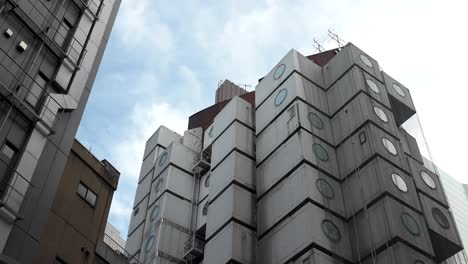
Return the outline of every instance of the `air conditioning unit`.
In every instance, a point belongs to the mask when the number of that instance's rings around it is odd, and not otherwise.
[[[13,31],[10,29],[8,27],[4,33],[4,36],[7,38],[9,38],[13,36]]]
[[[23,41],[22,41],[18,44],[17,49],[19,52],[23,52],[27,49],[28,45]]]

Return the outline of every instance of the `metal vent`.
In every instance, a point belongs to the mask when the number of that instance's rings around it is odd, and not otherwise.
[[[4,36],[7,38],[9,38],[13,36],[13,31],[9,28],[5,30],[7,31],[4,32]]]
[[[28,49],[28,45],[23,41],[22,41],[18,44],[17,49],[19,52],[23,52],[26,51],[27,47]]]

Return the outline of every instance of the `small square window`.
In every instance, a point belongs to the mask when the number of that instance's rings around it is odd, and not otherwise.
[[[289,116],[290,114],[290,119],[294,118],[296,115],[296,107],[294,106],[288,109]]]
[[[5,142],[2,149],[2,153],[9,159],[11,160],[14,156],[16,153],[16,149],[9,141]]]
[[[97,198],[97,195],[82,183],[80,181],[77,191],[77,193],[92,206],[95,207],[96,202]]]
[[[365,131],[364,131],[360,133],[359,136],[360,143],[363,144],[367,141],[366,135]]]
[[[94,193],[90,190],[88,188],[88,191],[86,195],[86,201],[90,203],[94,208],[95,206],[97,197],[95,193]]]
[[[87,189],[80,181],[77,191],[77,192],[84,200],[86,197]]]

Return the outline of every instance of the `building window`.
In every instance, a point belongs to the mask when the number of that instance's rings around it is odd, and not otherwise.
[[[168,153],[166,152],[164,152],[159,159],[159,162],[158,163],[161,168],[166,162],[168,157]]]
[[[330,200],[334,198],[334,191],[332,187],[326,180],[322,179],[318,179],[316,182],[316,186],[318,190],[326,199],[330,199]]]
[[[406,213],[402,213],[400,216],[401,221],[404,226],[407,230],[409,232],[413,235],[415,236],[419,236],[420,235],[420,231],[419,226],[414,218],[410,215]]]
[[[337,226],[330,220],[327,219],[322,222],[322,230],[326,237],[332,241],[335,242],[339,242],[341,237],[341,235]]]
[[[54,37],[54,41],[62,48],[65,48],[68,43],[69,38],[72,30],[73,28],[73,26],[65,17],[60,24],[59,27],[56,32]]]
[[[328,161],[329,159],[328,153],[327,152],[321,145],[317,144],[313,144],[312,148],[315,155],[319,160],[324,161]]]
[[[420,260],[417,260],[413,263],[416,264],[424,264],[426,263]]]
[[[360,56],[361,61],[367,66],[371,68],[373,67],[373,64],[372,63],[368,57],[362,54]]]
[[[157,181],[156,185],[155,186],[155,191],[157,195],[158,193],[162,187],[164,181],[162,177],[162,175]]]
[[[310,259],[308,256],[307,258],[302,261],[302,264],[311,264]]]
[[[36,76],[27,94],[25,99],[33,108],[37,108],[42,100],[43,94],[46,88],[49,81],[49,80],[43,73],[39,71]]]
[[[400,175],[396,173],[392,173],[392,181],[395,186],[401,191],[406,193],[408,190],[408,189],[407,185],[405,181]]]
[[[387,122],[389,121],[387,116],[385,112],[380,108],[375,106],[373,109],[374,109],[374,113],[375,113],[379,119],[385,123],[389,123]]]
[[[10,143],[12,142],[6,141],[3,146],[2,148],[2,152],[4,155],[8,160],[12,160],[15,156],[17,152],[17,151],[16,147],[12,146],[14,145]]]
[[[394,82],[392,86],[396,93],[402,97],[405,97],[406,95],[402,87],[395,83]]]
[[[95,207],[97,198],[97,195],[87,187],[81,182],[80,181],[77,191],[77,193],[93,207]]]
[[[209,187],[210,183],[210,178],[211,174],[208,174],[208,175],[205,180],[204,182],[204,186],[207,187]]]
[[[318,115],[312,112],[309,112],[308,114],[308,118],[312,126],[318,129],[323,129],[324,127],[324,125],[322,121]]]
[[[285,71],[285,64],[280,64],[276,69],[273,76],[274,80],[278,80],[282,76]]]
[[[450,226],[449,221],[443,212],[438,208],[432,208],[432,215],[438,224],[445,229],[449,229]]]
[[[420,174],[421,177],[424,182],[428,187],[432,189],[436,189],[436,184],[433,178],[425,171],[421,171]]]
[[[296,115],[296,107],[295,105],[293,106],[292,107],[288,109],[289,116],[289,120],[293,119]]]
[[[367,86],[375,93],[378,93],[376,94],[380,93],[380,91],[378,87],[375,82],[369,79],[366,79]]]
[[[202,210],[203,217],[204,216],[206,216],[208,212],[208,209],[209,205],[208,201],[206,201],[204,206]]]
[[[152,209],[151,213],[150,214],[150,221],[154,221],[158,215],[159,213],[159,209],[160,211],[159,205],[155,205]]]
[[[139,207],[138,207],[134,210],[133,215],[136,216],[137,215],[139,211]]]
[[[367,132],[363,131],[359,134],[359,138],[360,144],[364,144],[367,140],[366,133]]]
[[[397,155],[397,151],[393,143],[388,139],[384,137],[382,139],[382,143],[389,153],[395,156]]]
[[[275,105],[278,106],[282,104],[286,98],[287,94],[287,90],[285,89],[283,89],[279,91],[275,99]]]
[[[148,252],[151,250],[154,244],[155,237],[153,236],[155,235],[151,235],[146,242],[145,247],[145,251]]]
[[[208,137],[213,137],[213,133],[214,127],[213,125],[209,130],[208,135],[210,136]]]

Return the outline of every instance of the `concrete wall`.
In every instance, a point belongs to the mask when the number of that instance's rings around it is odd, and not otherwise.
[[[10,12],[1,12],[0,17],[1,29],[12,28],[13,36],[5,41],[3,33],[0,42],[1,55],[6,64],[2,64],[2,78],[0,88],[3,97],[14,92],[18,95],[14,108],[35,125],[28,128],[29,137],[22,148],[20,157],[14,166],[21,180],[14,180],[12,188],[18,190],[21,198],[10,196],[22,206],[14,210],[13,218],[0,217],[0,221],[7,221],[9,227],[1,232],[0,243],[3,254],[20,262],[30,263],[35,248],[42,237],[49,213],[65,164],[91,89],[120,4],[120,0],[106,0],[98,21],[95,17],[95,10],[87,9],[77,1],[35,1],[23,0],[17,1],[19,6]],[[36,109],[27,98],[34,84],[39,70],[50,81]],[[65,46],[59,47],[55,42],[56,31],[65,17],[75,28]],[[29,47],[23,52],[19,52],[17,46],[23,40]],[[23,219],[12,224],[12,219],[19,216]],[[86,48],[86,56],[80,56],[82,50]],[[46,37],[42,32],[49,27]],[[12,8],[8,3],[4,10]]]

